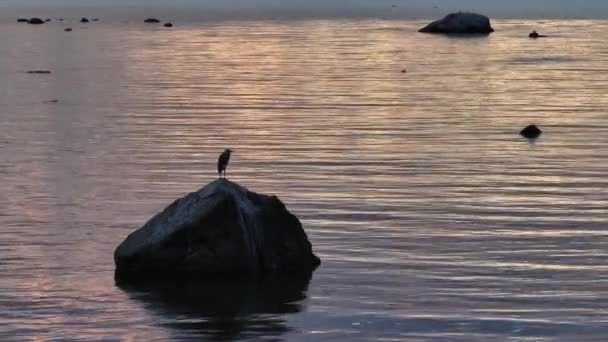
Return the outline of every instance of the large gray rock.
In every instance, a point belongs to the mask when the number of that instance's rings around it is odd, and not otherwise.
[[[201,189],[177,200],[147,222],[143,227],[132,233],[119,245],[114,254],[117,276],[122,277],[181,275],[207,275],[211,274],[240,275],[277,274],[296,272],[311,272],[321,261],[313,254],[312,247],[299,221],[276,196],[258,194],[225,179],[219,179]]]
[[[489,18],[480,14],[470,13],[452,13],[440,20],[431,23],[425,27],[419,30],[419,32],[432,33],[455,34],[488,34],[495,31],[491,26]]]

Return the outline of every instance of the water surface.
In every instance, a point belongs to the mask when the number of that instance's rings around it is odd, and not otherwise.
[[[177,22],[173,30],[131,22],[102,22],[82,26],[70,20],[36,27],[7,20],[0,24],[0,176],[0,339],[21,340],[211,340],[488,341],[603,341],[608,333],[608,268],[606,264],[608,191],[607,40],[608,21],[497,21],[495,34],[478,38],[446,37],[415,33],[423,21],[343,20]],[[322,264],[312,278],[250,283],[161,284],[135,287],[114,283],[112,252],[124,237],[173,200],[214,180],[216,156],[227,146],[235,150],[227,176],[257,192],[277,194],[302,221]],[[533,144],[517,135],[529,123],[536,123],[546,132]],[[552,37],[533,41],[526,37],[533,28]],[[51,75],[27,75],[27,70],[52,70]]]

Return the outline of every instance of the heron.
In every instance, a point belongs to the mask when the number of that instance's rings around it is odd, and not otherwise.
[[[227,168],[232,150],[228,149],[227,149],[219,155],[217,166],[219,177],[220,178],[222,178],[222,172],[225,179],[226,175],[226,168]]]

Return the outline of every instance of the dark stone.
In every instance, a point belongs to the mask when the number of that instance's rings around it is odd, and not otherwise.
[[[408,71],[406,69],[402,69],[401,72],[401,73],[405,73]]]
[[[254,193],[243,187],[226,179],[219,179],[198,190],[177,200],[151,219],[142,227],[128,236],[115,250],[114,257],[117,273],[128,278],[157,276],[202,275],[248,276],[310,272],[321,262],[313,253],[312,247],[298,218],[289,212],[277,197]]]
[[[419,32],[430,33],[455,34],[488,34],[495,31],[491,26],[489,18],[480,14],[470,13],[452,13],[440,20],[431,23],[425,27],[419,30]]]
[[[91,20],[94,21],[96,22],[100,20],[98,18],[94,18],[94,19]]]
[[[155,18],[148,18],[143,21],[146,23],[160,23],[160,20]]]
[[[59,21],[64,21],[64,19],[60,18],[61,19],[56,19]]]
[[[547,37],[546,35],[542,35],[535,31],[534,31],[529,34],[529,38],[535,39],[543,37]]]
[[[30,24],[37,25],[46,23],[42,20],[42,19],[34,17],[34,18],[29,19],[28,23]]]
[[[48,18],[44,20],[46,21],[44,22],[49,22],[52,20]]]
[[[27,73],[32,74],[51,74],[51,71],[45,70],[29,70],[31,71],[27,71]]]
[[[22,23],[26,23],[29,22],[29,19],[25,18],[18,18],[17,21],[18,22]]]
[[[166,23],[162,26],[169,28],[173,27],[173,24],[169,22],[170,23]]]
[[[541,135],[542,131],[535,125],[530,125],[520,131],[520,134],[525,137],[529,139],[535,139]]]
[[[87,23],[90,21],[86,18],[84,17],[82,18],[81,18],[80,22],[83,23]]]
[[[65,28],[64,31],[69,32],[73,30],[72,28]]]

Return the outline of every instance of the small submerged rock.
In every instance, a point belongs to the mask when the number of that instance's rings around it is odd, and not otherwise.
[[[427,33],[459,34],[488,34],[494,31],[488,17],[474,13],[452,13],[440,20],[433,22],[418,31],[420,32]]]
[[[82,17],[84,18],[81,18],[80,22],[83,23],[88,23],[89,21],[86,17]]]
[[[529,38],[535,39],[543,37],[547,37],[546,35],[542,35],[537,32],[538,31],[534,31],[529,34]]]
[[[30,24],[36,25],[43,24],[46,22],[41,19],[36,17],[29,19],[28,22]]]
[[[51,71],[45,70],[30,70],[26,72],[29,74],[51,74]]]
[[[160,20],[155,18],[148,18],[143,21],[146,23],[160,23]]]
[[[162,26],[169,28],[173,27],[173,24],[169,22],[167,23],[166,23]]]
[[[542,133],[542,131],[537,126],[532,124],[526,127],[522,130],[520,131],[520,135],[521,135],[529,139],[535,139],[539,137]]]
[[[65,28],[64,31],[69,32],[70,32],[74,29],[70,28]]]
[[[142,227],[128,236],[115,250],[114,257],[117,274],[123,278],[145,278],[149,277],[221,275],[240,276],[272,275],[310,272],[319,265],[320,259],[313,254],[312,247],[300,222],[277,197],[255,193],[226,179],[219,179],[177,200],[151,219]]]
[[[19,18],[18,17],[17,22],[24,23],[28,23],[29,21],[29,19],[25,18]]]

